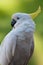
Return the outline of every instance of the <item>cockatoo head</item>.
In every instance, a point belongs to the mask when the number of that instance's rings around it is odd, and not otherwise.
[[[12,15],[12,19],[11,26],[15,28],[22,24],[23,23],[27,22],[28,20],[29,25],[34,28],[35,28],[35,24],[33,20],[31,15],[26,13],[16,13]]]
[[[31,17],[31,16],[25,13],[15,13],[17,14],[13,14],[12,17],[12,22],[11,23],[12,27],[17,23],[18,23],[19,20],[19,23],[22,23],[23,20],[30,19]]]
[[[31,14],[21,13],[17,13],[12,15],[12,19],[11,26],[14,27],[16,26],[14,25],[19,23],[17,22],[22,23],[22,20],[24,23],[24,20],[28,19],[26,20],[33,19],[36,17],[37,17],[37,16],[41,11],[41,7],[39,6],[38,10],[35,12]],[[32,20],[31,22],[29,22],[31,25]]]

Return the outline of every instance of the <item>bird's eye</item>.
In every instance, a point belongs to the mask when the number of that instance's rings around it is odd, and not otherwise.
[[[19,17],[16,18],[19,20]]]

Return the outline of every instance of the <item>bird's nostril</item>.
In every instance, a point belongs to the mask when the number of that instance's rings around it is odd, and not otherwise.
[[[13,19],[11,23],[12,28],[16,23],[16,20]]]

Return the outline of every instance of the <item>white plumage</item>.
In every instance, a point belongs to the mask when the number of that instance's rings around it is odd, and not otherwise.
[[[0,49],[0,64],[3,65],[27,65],[27,63],[29,60],[33,52],[34,48],[34,41],[33,37],[35,26],[34,22],[31,17],[30,15],[23,13],[17,13],[12,16],[13,23],[15,19],[16,21],[16,22],[12,29],[5,37],[1,44]],[[17,19],[17,17],[18,17],[18,18]]]

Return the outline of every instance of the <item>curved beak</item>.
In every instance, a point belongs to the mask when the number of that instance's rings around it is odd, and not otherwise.
[[[41,6],[39,6],[38,10],[36,12],[29,14],[32,18],[33,19],[35,19],[41,11]]]

